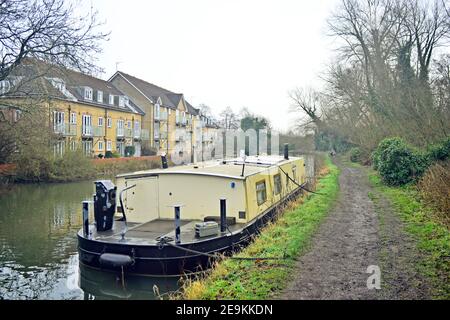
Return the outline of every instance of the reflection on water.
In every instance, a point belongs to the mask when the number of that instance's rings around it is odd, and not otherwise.
[[[126,277],[124,290],[121,281],[117,281],[117,275],[79,268],[76,233],[81,226],[81,202],[92,198],[93,182],[78,182],[63,184],[19,185],[10,192],[0,195],[0,298],[9,299],[153,299],[153,286],[157,285],[160,293],[176,289],[177,280]]]

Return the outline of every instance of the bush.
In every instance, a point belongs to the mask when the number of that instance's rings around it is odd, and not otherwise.
[[[359,162],[361,159],[362,153],[360,149],[361,148],[355,147],[350,150],[350,161],[353,162]]]
[[[448,138],[441,142],[442,143],[434,144],[429,146],[427,154],[430,161],[443,161],[449,158],[450,156],[450,137],[448,137]]]
[[[61,158],[55,158],[53,167],[52,167],[50,179],[52,181],[73,181],[96,177],[95,176],[95,171],[91,159],[87,157],[80,151],[66,151]]]
[[[112,158],[113,156],[112,152],[110,151],[106,151],[105,154],[105,158]]]
[[[389,138],[382,140],[374,153],[373,158],[373,162],[374,166],[378,171],[385,182],[390,185],[403,185],[408,183],[414,181],[422,175],[428,164],[426,156],[419,153],[407,144],[400,138],[396,137],[397,138]]]
[[[121,156],[116,152],[106,151],[105,154],[105,158],[118,158]]]
[[[432,206],[437,214],[437,218],[450,227],[450,196],[449,198],[450,190],[450,161],[445,162],[437,163],[429,167],[421,179],[418,184],[418,188],[422,196],[426,203]]]

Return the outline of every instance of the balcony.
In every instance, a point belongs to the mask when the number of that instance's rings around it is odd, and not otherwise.
[[[82,127],[82,136],[85,137],[92,137],[93,135],[93,128],[92,126],[84,125]]]
[[[154,135],[154,139],[157,140],[166,140],[167,138],[167,132],[157,132],[155,131]]]
[[[103,126],[99,127],[100,126],[94,126],[93,129],[93,136],[96,137],[101,137],[105,136],[105,128]]]
[[[133,129],[131,128],[127,128],[123,129],[125,130],[125,137],[128,138],[132,138],[133,136]]]
[[[54,133],[64,135],[62,134],[66,134],[65,133],[66,124],[65,123],[57,123],[53,125],[54,129]]]
[[[150,137],[149,130],[143,129],[141,131],[141,139],[144,140],[149,140]]]
[[[160,113],[155,113],[155,114],[154,118],[155,122],[163,121],[167,121],[168,117],[168,113],[166,112],[158,112]]]
[[[65,135],[68,136],[76,136],[77,134],[77,128],[76,124],[66,124],[65,129]]]

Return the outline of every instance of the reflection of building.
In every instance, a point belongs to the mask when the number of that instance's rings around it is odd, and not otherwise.
[[[172,155],[182,156],[187,162],[191,162],[194,149],[198,155],[205,146],[202,142],[203,130],[212,131],[213,127],[210,119],[201,116],[198,110],[186,101],[183,94],[178,94],[162,88],[122,72],[118,71],[111,77],[109,81],[127,95],[141,107],[145,113],[143,120],[143,127],[150,132],[151,139],[146,142],[145,148],[153,148],[159,153],[165,152]],[[196,130],[203,122],[209,129]]]
[[[29,60],[17,69],[17,73],[5,80],[1,81],[2,99],[10,104],[19,104],[21,99],[34,95],[41,95],[47,98],[41,102],[49,112],[50,125],[57,138],[54,147],[55,154],[63,154],[65,150],[82,149],[86,155],[95,156],[100,154],[104,155],[107,151],[116,152],[124,157],[127,146],[134,146],[136,157],[141,154],[141,141],[149,140],[149,132],[142,129],[142,119],[144,112],[128,97],[110,83],[94,77],[70,70],[61,68],[36,61]],[[27,89],[27,94],[20,93],[25,85]],[[18,118],[17,111],[11,115]],[[4,111],[8,115],[12,111]]]

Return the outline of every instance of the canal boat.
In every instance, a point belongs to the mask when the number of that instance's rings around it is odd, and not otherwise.
[[[270,221],[275,219],[281,205],[299,194],[306,182],[304,158],[300,157],[289,157],[286,151],[284,156],[252,156],[216,161],[212,161],[167,168],[167,162],[163,160],[163,168],[124,174],[116,177],[116,186],[110,181],[95,181],[94,207],[94,222],[89,222],[88,203],[83,203],[83,228],[77,233],[80,263],[86,266],[103,270],[119,271],[139,275],[162,276],[175,276],[203,271],[210,267],[217,254],[229,254],[239,250],[250,242],[257,233]]]

